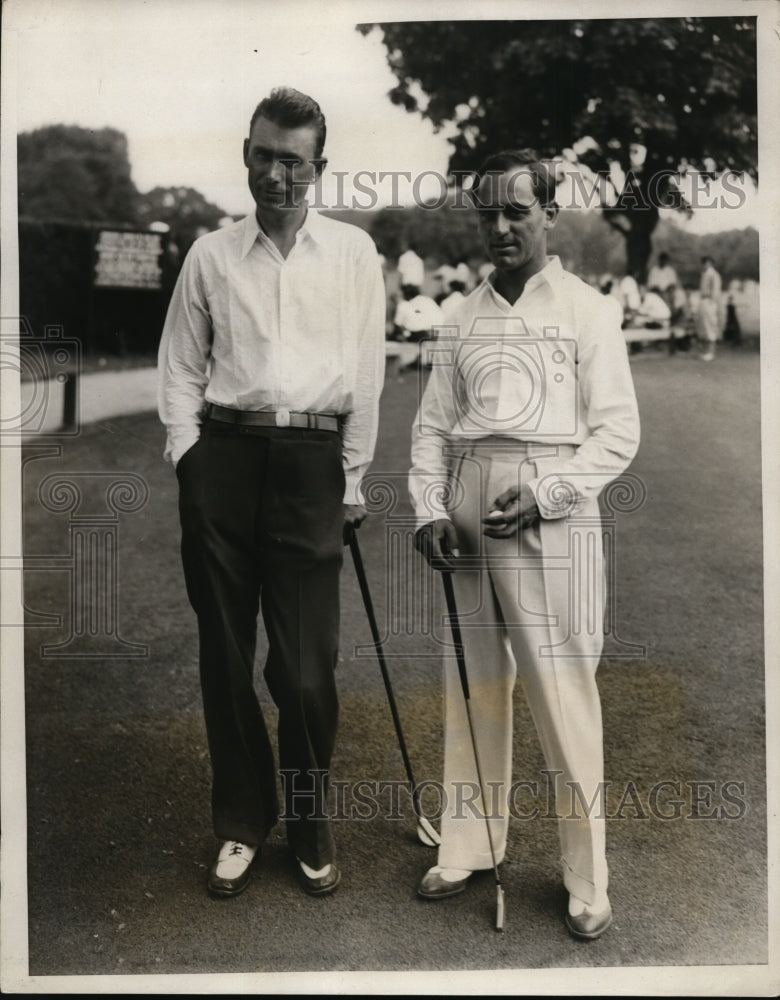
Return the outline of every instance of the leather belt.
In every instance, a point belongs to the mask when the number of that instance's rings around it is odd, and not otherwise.
[[[289,427],[334,432],[339,432],[339,417],[333,414],[292,412],[285,409],[260,411],[241,410],[210,403],[206,411],[207,417],[218,421],[250,426]]]

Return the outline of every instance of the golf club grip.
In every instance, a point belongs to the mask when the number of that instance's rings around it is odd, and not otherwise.
[[[442,579],[455,649],[459,673],[464,696],[468,701],[470,697],[468,679],[465,664],[464,650],[455,601],[454,592],[450,573],[445,571],[442,575]]]

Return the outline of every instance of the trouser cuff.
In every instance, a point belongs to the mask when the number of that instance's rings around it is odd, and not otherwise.
[[[607,889],[606,878],[603,879],[603,885],[597,884],[574,871],[568,864],[565,859],[561,858],[564,884],[568,892],[587,904],[592,904],[601,893],[606,893]]]

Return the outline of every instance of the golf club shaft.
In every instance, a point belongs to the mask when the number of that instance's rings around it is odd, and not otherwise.
[[[497,929],[503,929],[503,893],[494,846],[491,828],[487,810],[488,808],[477,742],[473,722],[470,703],[470,695],[462,637],[457,612],[451,574],[446,571],[442,573],[442,578],[460,678],[462,688],[480,792],[482,800],[489,846],[497,890]]]
[[[395,700],[374,611],[373,605],[355,528],[349,530],[349,544],[361,593],[376,651],[391,713],[409,784],[415,813],[419,820],[426,823],[426,833],[434,838],[438,836],[423,815],[408,753]]]

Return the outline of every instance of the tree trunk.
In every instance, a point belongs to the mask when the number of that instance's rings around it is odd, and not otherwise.
[[[647,268],[652,249],[651,237],[655,224],[650,230],[643,225],[636,226],[632,224],[631,228],[624,232],[627,260],[627,273],[632,273],[640,284],[645,283],[647,275]]]

